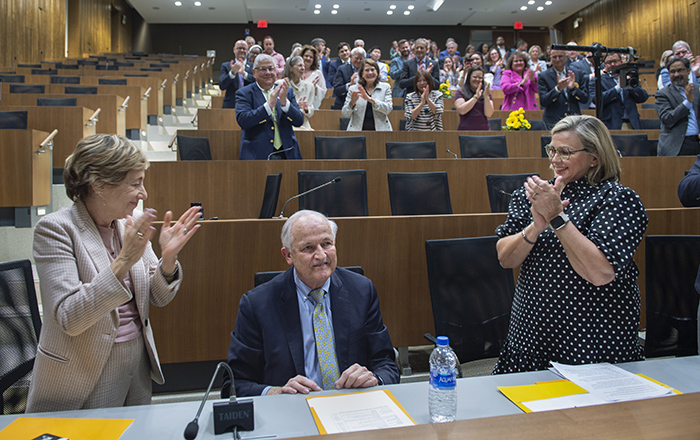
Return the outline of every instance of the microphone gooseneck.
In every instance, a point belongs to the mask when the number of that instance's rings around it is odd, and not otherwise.
[[[446,149],[447,152],[453,155],[455,159],[458,159],[458,155],[450,150],[451,149]]]
[[[283,214],[284,210],[286,206],[290,201],[300,197],[308,194],[324,187],[341,181],[342,179],[339,175],[330,181],[313,188],[302,193],[296,195],[287,200],[283,206],[279,216],[272,218],[279,219],[283,219],[285,218]]]
[[[229,365],[225,362],[220,362],[216,368],[206,392],[201,402],[195,418],[187,426],[184,432],[184,438],[188,440],[193,440],[196,438],[198,431],[198,420],[216,377],[221,367],[224,367],[228,372],[231,379],[230,392],[230,401],[235,403],[236,398],[233,373]]]
[[[293,150],[294,148],[295,147],[290,147],[288,148],[271,152],[267,157],[267,160],[270,160],[272,156],[278,154]]]

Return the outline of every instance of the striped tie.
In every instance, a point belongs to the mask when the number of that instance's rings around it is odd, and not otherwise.
[[[328,317],[326,313],[323,301],[325,293],[322,289],[317,289],[309,293],[316,303],[313,315],[313,324],[316,347],[319,364],[323,381],[323,389],[328,390],[335,389],[334,383],[340,376],[333,338]]]

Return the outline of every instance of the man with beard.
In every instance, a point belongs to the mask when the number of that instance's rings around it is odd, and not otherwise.
[[[658,156],[696,155],[700,153],[700,148],[698,115],[700,110],[698,104],[700,93],[700,86],[688,82],[688,77],[691,67],[689,60],[681,57],[676,57],[669,61],[668,68],[671,80],[671,84],[658,91],[655,96],[655,109],[662,123],[658,146]]]
[[[401,39],[398,43],[399,55],[392,59],[389,74],[394,81],[392,97],[397,97],[399,98],[404,96],[404,89],[399,86],[399,83],[402,78],[402,72],[404,63],[410,59],[411,54],[409,42],[405,39]]]

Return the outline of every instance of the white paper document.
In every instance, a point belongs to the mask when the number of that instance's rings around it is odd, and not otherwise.
[[[400,405],[392,397],[389,391],[385,390],[372,391],[348,394],[307,398],[307,402],[314,415],[321,434],[329,434],[398,427],[415,425],[415,423]]]
[[[607,402],[614,402],[650,398],[670,394],[672,389],[664,387],[653,382],[608,363],[580,365],[568,365],[552,362],[552,370],[584,389],[593,395]]]
[[[539,400],[521,402],[521,404],[525,406],[533,412],[547,411],[598,405],[608,403],[608,401],[590,393],[586,393]]]

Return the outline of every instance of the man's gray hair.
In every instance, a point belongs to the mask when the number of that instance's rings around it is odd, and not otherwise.
[[[254,69],[258,67],[258,66],[261,62],[268,61],[273,64],[274,67],[275,63],[274,60],[270,55],[262,53],[256,56],[253,66]]]
[[[315,38],[311,41],[311,45],[315,47],[317,47],[321,44],[326,44],[326,41],[322,38]]]
[[[684,46],[688,51],[691,51],[691,49],[688,43],[682,40],[679,40],[675,42],[672,47],[672,50],[675,54],[676,49],[680,46]]]
[[[299,210],[287,219],[283,226],[281,234],[281,241],[284,248],[291,252],[293,251],[293,243],[292,228],[294,223],[301,218],[312,216],[325,220],[331,229],[334,241],[336,237],[338,226],[334,221],[329,219],[321,213],[311,210]]]
[[[420,42],[421,43],[427,48],[431,47],[427,39],[423,38],[419,38],[415,40],[414,45]]]
[[[366,51],[361,47],[356,47],[351,50],[351,55],[360,54],[364,59],[366,56]]]

